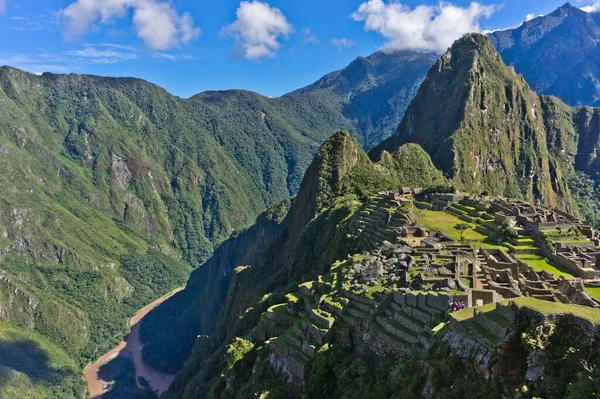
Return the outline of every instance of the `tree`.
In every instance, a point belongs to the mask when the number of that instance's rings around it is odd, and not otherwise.
[[[454,229],[458,231],[460,235],[461,241],[461,243],[464,243],[464,235],[465,231],[466,231],[473,228],[470,224],[464,223],[459,223],[454,226]]]

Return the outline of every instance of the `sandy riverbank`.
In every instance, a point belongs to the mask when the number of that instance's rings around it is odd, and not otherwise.
[[[142,357],[142,351],[143,345],[140,340],[139,334],[140,324],[141,320],[153,309],[184,288],[183,287],[175,290],[138,311],[130,320],[130,332],[117,347],[106,353],[88,367],[85,371],[85,379],[92,399],[100,399],[108,386],[108,382],[101,380],[98,376],[98,372],[101,367],[108,362],[121,354],[125,355],[134,361],[136,377],[142,377],[149,382],[150,386],[155,390],[161,393],[167,390],[174,377],[174,375],[164,373],[157,370],[144,363]]]

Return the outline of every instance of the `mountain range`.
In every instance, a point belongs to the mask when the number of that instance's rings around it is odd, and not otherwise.
[[[0,350],[11,355],[0,358],[0,397],[82,397],[85,391],[80,372],[90,360],[110,347],[125,330],[127,317],[152,300],[185,283],[191,273],[186,289],[148,315],[141,327],[145,360],[160,370],[180,373],[166,397],[205,397],[216,381],[227,342],[255,327],[263,312],[299,284],[327,271],[333,262],[360,248],[342,229],[367,197],[377,191],[406,186],[504,195],[575,212],[600,225],[598,148],[600,141],[600,112],[595,108],[573,106],[597,104],[596,14],[588,14],[568,4],[547,16],[528,21],[517,29],[492,33],[489,38],[468,34],[442,56],[405,51],[359,57],[346,68],[330,74],[311,85],[273,100],[247,91],[206,92],[188,99],[177,98],[147,81],[78,75],[34,75],[9,67],[0,68],[0,288]]]
[[[600,98],[600,20],[600,13],[588,13],[567,3],[551,13],[525,22],[518,28],[493,32],[489,36],[507,65],[514,66],[515,70],[524,76],[526,80],[537,93],[558,96],[566,103],[573,106],[598,106]]]
[[[126,318],[142,305],[184,283],[191,269],[204,263],[220,243],[230,235],[251,225],[263,210],[296,193],[308,164],[323,141],[339,128],[348,130],[365,146],[377,144],[390,125],[396,125],[435,56],[402,51],[393,55],[377,53],[367,58],[361,57],[344,69],[327,76],[310,87],[274,100],[246,91],[206,92],[186,100],[175,97],[158,87],[142,80],[75,75],[33,75],[7,66],[0,69],[0,179],[3,189],[0,195],[0,318],[7,345],[21,342],[33,345],[45,344],[40,351],[58,353],[59,364],[65,371],[60,379],[50,366],[32,383],[23,382],[18,368],[39,353],[19,345],[10,351],[20,354],[4,366],[7,374],[0,386],[0,397],[15,386],[32,388],[28,395],[56,396],[55,389],[73,390],[80,397],[84,389],[79,370],[126,329]]]

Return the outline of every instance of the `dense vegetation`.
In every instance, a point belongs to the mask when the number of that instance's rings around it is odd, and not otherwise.
[[[288,386],[296,397],[316,399],[337,398],[421,398],[426,391],[431,397],[448,399],[470,397],[531,399],[536,397],[559,398],[594,398],[599,391],[598,374],[599,359],[595,347],[589,348],[589,336],[585,337],[580,330],[573,329],[564,319],[555,324],[546,324],[546,329],[553,329],[550,337],[539,336],[539,329],[525,329],[515,334],[519,339],[511,339],[497,356],[503,360],[506,370],[498,372],[487,378],[479,372],[473,363],[473,359],[464,359],[452,353],[446,342],[439,338],[430,349],[422,353],[415,353],[403,359],[383,362],[379,359],[365,357],[344,349],[336,340],[335,336],[319,350],[308,375],[306,386],[299,389]],[[281,376],[267,372],[272,367],[268,364],[266,347],[254,347],[251,342],[237,338],[227,348],[227,363],[219,365],[227,371],[214,384],[208,396],[215,399],[233,397],[244,398],[258,392],[269,398],[286,398],[285,382]],[[542,383],[535,384],[525,381],[528,354],[544,349],[549,360]]]
[[[62,349],[75,376],[87,362],[110,345],[125,330],[127,317],[142,306],[183,283],[192,268],[201,265],[225,239],[252,224],[260,212],[283,199],[279,206],[263,216],[264,228],[254,234],[275,236],[290,205],[288,197],[296,192],[310,160],[324,139],[339,128],[349,129],[367,146],[402,114],[433,58],[410,52],[394,55],[377,54],[325,78],[326,82],[274,100],[246,91],[206,92],[188,99],[176,98],[156,86],[140,80],[71,75],[32,75],[6,66],[0,69],[0,185],[0,331],[25,327],[32,341],[48,343],[54,355]],[[20,374],[13,363],[4,367],[5,382],[0,387],[0,397],[23,389],[28,383],[46,397],[56,382],[45,384],[32,373]],[[80,378],[72,380],[78,397],[84,388]],[[205,320],[197,319],[197,323],[214,324],[217,314],[212,314]],[[228,290],[227,281],[220,285],[222,298]],[[366,100],[379,102],[363,109]],[[261,245],[255,245],[255,256],[260,256]],[[237,266],[244,255],[230,260]],[[209,278],[200,284],[214,285]],[[215,309],[223,302],[217,298]]]
[[[276,233],[261,239],[259,225],[231,240],[225,248],[250,248],[251,258],[233,259],[225,253],[216,254],[207,264],[207,268],[192,276],[187,291],[200,287],[201,294],[187,296],[188,301],[168,301],[153,315],[169,315],[162,325],[160,317],[149,317],[145,327],[150,361],[159,368],[176,369],[191,354],[166,397],[187,398],[227,395],[224,384],[240,384],[238,392],[263,392],[263,397],[278,397],[284,394],[277,379],[261,359],[262,349],[241,344],[235,337],[242,337],[257,324],[260,314],[273,304],[284,301],[284,295],[302,281],[308,281],[323,273],[332,262],[352,253],[354,242],[345,232],[346,222],[365,197],[380,190],[413,185],[462,189],[528,199],[553,206],[576,207],[572,199],[591,198],[589,180],[578,184],[576,176],[589,177],[595,166],[594,147],[580,144],[585,140],[594,141],[596,111],[572,109],[555,98],[538,97],[519,76],[504,65],[488,39],[480,35],[467,35],[439,60],[408,110],[395,136],[373,151],[376,162],[370,162],[345,133],[337,133],[322,146],[306,173],[291,209]],[[422,392],[424,379],[433,370],[422,367],[424,358],[401,364],[392,364],[377,370],[367,363],[332,346],[323,356],[323,365],[313,369],[312,383],[307,388],[307,397],[360,397],[368,388],[369,394],[385,397],[399,391],[417,396]],[[509,394],[516,393],[501,378],[491,385],[476,373],[472,366],[452,357],[439,348],[427,361],[435,366],[431,378],[441,397],[460,397],[474,392],[485,397],[492,392]],[[188,337],[185,351],[172,342],[165,352],[178,354],[165,360],[159,349],[165,342],[154,338],[152,331],[165,324],[168,328],[159,334],[172,337],[181,331],[169,325],[184,325]],[[224,359],[234,359],[225,376],[240,372],[244,377],[222,380],[219,375]],[[213,286],[198,283],[211,275],[227,276]],[[201,325],[186,323],[190,316],[210,322]],[[217,297],[222,301],[207,303],[205,299]],[[443,390],[454,383],[456,390]],[[533,390],[521,397],[531,397]],[[579,378],[569,375],[570,382]]]
[[[407,153],[412,146],[391,156],[391,165],[402,164],[404,158],[421,160],[423,168],[406,170],[402,177],[382,164],[374,164],[347,132],[337,132],[322,145],[306,174],[299,191],[286,217],[276,217],[282,223],[273,228],[265,226],[263,218],[259,218],[257,225],[233,238],[190,278],[187,288],[181,294],[166,302],[148,316],[142,324],[142,336],[145,341],[144,356],[154,366],[164,370],[176,370],[191,355],[166,397],[201,397],[207,394],[220,369],[219,365],[226,353],[224,345],[237,336],[242,336],[256,325],[262,313],[270,306],[277,302],[299,282],[309,280],[322,273],[336,260],[356,251],[357,240],[347,235],[348,220],[368,196],[381,190],[401,187],[419,178],[426,185],[436,184],[442,174],[433,167],[431,160],[421,150],[413,156]],[[236,248],[236,254],[232,255],[231,248]],[[217,280],[210,276],[220,276]],[[402,159],[396,159],[402,153]]]

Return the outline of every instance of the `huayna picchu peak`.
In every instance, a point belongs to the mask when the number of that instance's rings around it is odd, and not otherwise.
[[[64,10],[0,0],[0,35],[10,38],[0,45],[0,71],[0,399],[245,399],[414,398],[575,399],[600,397],[600,112],[600,4],[566,4],[545,16],[530,15],[518,28],[477,33],[494,27],[516,26],[515,16],[545,9],[535,0],[528,5],[455,2],[402,4],[392,0],[362,0],[353,12],[344,5],[345,24],[334,14],[341,2],[282,2],[279,9],[265,0],[241,1],[236,11],[225,2],[200,5],[187,1],[68,0]],[[89,73],[117,76],[132,74],[159,80],[165,89],[143,79],[95,76]],[[215,33],[208,22],[222,24],[225,8],[234,19]],[[193,22],[199,8],[212,19]],[[223,53],[220,43],[230,40],[232,49]],[[380,49],[367,57],[359,54],[367,48]]]
[[[590,127],[596,111],[588,108],[572,109],[553,97],[539,96],[530,89],[523,77],[505,65],[489,39],[482,35],[470,34],[457,41],[433,66],[406,113],[396,133],[371,152],[372,157],[378,157],[381,150],[392,150],[405,143],[420,144],[431,156],[435,165],[446,173],[456,187],[465,190],[519,198],[549,206],[572,210],[576,207],[569,189],[569,180],[578,170],[594,176],[598,171],[593,165],[597,148],[596,133],[591,133]]]

